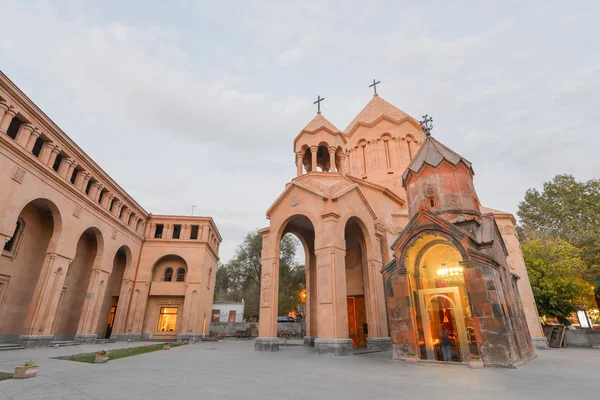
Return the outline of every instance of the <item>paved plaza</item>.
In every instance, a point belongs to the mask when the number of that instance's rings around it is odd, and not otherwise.
[[[391,360],[391,353],[375,353],[342,357],[316,356],[303,347],[285,347],[276,353],[255,352],[253,341],[229,341],[205,342],[113,361],[98,365],[51,359],[58,356],[94,351],[105,347],[109,349],[140,345],[140,343],[114,343],[106,345],[83,345],[75,347],[32,349],[0,352],[0,371],[11,372],[15,366],[31,358],[41,365],[38,377],[24,380],[11,380],[0,382],[0,400],[109,399],[279,399],[448,399],[564,399],[593,398],[599,387],[600,350],[568,349],[540,351],[537,359],[518,370],[493,368],[472,370],[460,365],[445,365],[428,363],[410,364]]]

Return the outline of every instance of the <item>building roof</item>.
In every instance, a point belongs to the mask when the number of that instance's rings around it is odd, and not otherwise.
[[[428,135],[417,153],[402,176],[404,181],[410,171],[417,173],[422,168],[425,163],[433,167],[437,167],[444,159],[455,165],[462,161],[471,171],[474,174],[471,163],[463,157],[438,141],[430,135]]]
[[[386,101],[377,95],[375,95],[372,99],[354,119],[344,131],[345,134],[349,134],[354,130],[356,126],[361,124],[365,125],[369,125],[371,124],[384,115],[398,121],[410,116]]]
[[[306,126],[301,132],[302,133],[306,132],[309,133],[313,133],[323,128],[333,133],[341,133],[339,129],[333,125],[330,121],[325,118],[322,114],[318,113]]]

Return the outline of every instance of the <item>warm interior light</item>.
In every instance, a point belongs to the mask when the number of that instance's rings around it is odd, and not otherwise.
[[[455,277],[462,276],[463,271],[463,267],[448,267],[446,268],[441,268],[437,270],[437,274],[442,278]]]

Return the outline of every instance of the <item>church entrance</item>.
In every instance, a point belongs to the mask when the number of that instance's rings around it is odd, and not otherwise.
[[[105,339],[109,339],[111,335],[115,316],[116,312],[116,306],[112,306],[109,313],[107,327],[105,335]]]
[[[367,343],[368,330],[367,323],[365,301],[364,296],[349,296],[347,299],[348,317],[349,337],[352,339],[353,347],[365,347]]]
[[[424,289],[419,290],[419,302],[425,341],[425,348],[427,359],[432,360],[451,362],[458,362],[467,361],[469,350],[464,321],[463,309],[457,286],[448,288]]]

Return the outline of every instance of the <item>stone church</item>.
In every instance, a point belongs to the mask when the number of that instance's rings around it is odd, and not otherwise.
[[[263,238],[259,336],[255,345],[256,350],[278,350],[277,319],[279,246],[282,236],[290,232],[299,238],[304,248],[307,293],[305,346],[313,346],[318,354],[349,355],[355,348],[392,349],[395,359],[413,352],[420,358],[434,361],[465,362],[470,354],[480,355],[486,366],[516,366],[536,356],[533,348],[546,346],[515,229],[515,218],[508,213],[481,206],[473,182],[474,171],[471,163],[432,137],[426,120],[424,125],[376,95],[342,132],[319,112],[296,137],[293,144],[298,173],[267,211],[269,226],[261,230]]]
[[[0,244],[3,248],[0,255],[0,345],[4,347],[40,346],[74,341],[91,342],[101,339],[126,339],[187,340],[208,334],[221,235],[211,217],[151,215],[107,174],[12,82],[0,72]]]

